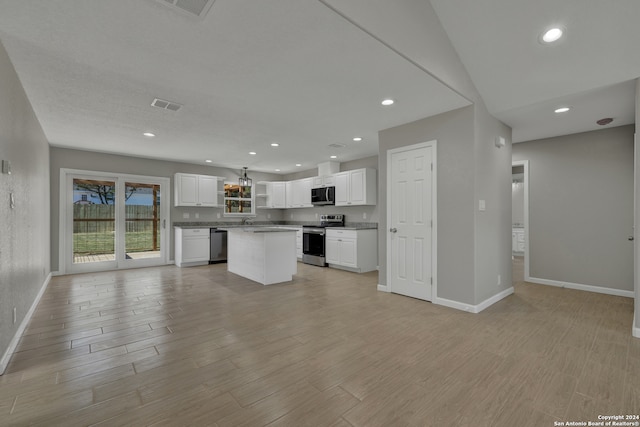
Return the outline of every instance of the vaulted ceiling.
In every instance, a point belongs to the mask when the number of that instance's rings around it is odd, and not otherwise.
[[[381,35],[371,33],[337,9],[341,3],[312,0],[63,0],[0,0],[0,39],[7,50],[51,145],[197,163],[211,160],[213,164],[271,172],[291,173],[331,159],[345,161],[377,154],[377,131],[469,105],[471,101],[385,42]],[[611,2],[499,0],[431,0],[432,7],[490,112],[512,127],[515,142],[600,128],[594,121],[604,117],[615,118],[611,126],[634,123],[634,79],[640,76],[640,58],[633,49],[640,36],[640,27],[634,22],[640,14],[640,2],[629,0]],[[567,37],[555,46],[543,46],[537,39],[539,32],[555,23],[565,27]],[[156,98],[176,103],[177,111],[151,106]],[[552,109],[565,103],[573,109],[560,117]],[[391,108],[380,105],[386,97],[398,100]],[[175,2],[184,8],[202,12],[201,17],[169,4]],[[419,3],[425,0],[403,0],[397,5]],[[346,1],[344,7],[356,7],[358,2]],[[153,132],[156,137],[143,137],[144,132]]]

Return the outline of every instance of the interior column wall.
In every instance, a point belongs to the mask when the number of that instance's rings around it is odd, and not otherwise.
[[[474,304],[474,223],[473,216],[474,208],[474,107],[470,106],[379,132],[379,206],[387,206],[387,155],[388,150],[433,140],[437,140],[438,200],[437,225],[438,241],[437,264],[437,297],[467,304]],[[381,285],[386,285],[386,255],[388,227],[386,209],[379,209],[379,280]]]

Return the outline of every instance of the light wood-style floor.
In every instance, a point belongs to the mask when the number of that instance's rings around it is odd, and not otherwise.
[[[515,294],[476,315],[376,290],[377,273],[362,275],[299,264],[299,273],[292,283],[264,287],[226,272],[226,264],[189,268],[165,267],[59,277],[53,278],[4,376],[0,376],[0,425],[94,425],[331,426],[553,426],[555,421],[596,421],[599,414],[640,414],[640,341],[631,337],[632,305],[631,299],[518,282]]]

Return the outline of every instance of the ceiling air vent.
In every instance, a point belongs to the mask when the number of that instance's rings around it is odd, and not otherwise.
[[[155,98],[151,104],[151,106],[152,106],[172,111],[177,111],[182,108],[182,105],[174,102],[164,100],[157,98]]]
[[[328,145],[328,147],[334,148],[338,148],[338,149],[346,147],[346,145],[344,144],[337,143],[333,143]]]
[[[156,0],[170,7],[175,10],[188,13],[190,15],[202,18],[204,17],[211,7],[215,0]]]

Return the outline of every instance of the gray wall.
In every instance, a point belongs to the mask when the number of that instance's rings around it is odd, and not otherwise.
[[[230,180],[237,180],[240,171],[211,166],[156,160],[86,151],[51,147],[51,175],[50,179],[51,203],[51,267],[53,271],[57,271],[59,266],[59,228],[60,196],[59,185],[61,168],[78,169],[92,171],[99,171],[148,176],[167,177],[171,179],[171,222],[206,221],[240,222],[239,218],[217,218],[217,214],[223,212],[223,208],[173,207],[173,175],[178,172],[220,176],[224,177]],[[256,221],[276,221],[284,219],[282,210],[258,210]],[[278,175],[248,171],[248,175],[255,181],[266,180],[276,181],[282,178]],[[170,259],[174,259],[173,233],[169,233],[171,237],[170,248]],[[182,218],[185,213],[191,216],[187,219]],[[195,218],[195,213],[199,213],[199,219]]]
[[[2,223],[0,246],[0,358],[4,355],[18,328],[50,273],[49,191],[49,148],[44,134],[4,48],[0,43],[0,121],[0,159],[11,161],[12,175],[0,174],[0,216]],[[9,193],[15,194],[16,209],[9,209]],[[17,322],[13,324],[13,306],[17,312]]]
[[[512,287],[511,272],[512,267],[511,258],[512,249],[511,216],[511,165],[512,161],[511,146],[511,129],[490,115],[481,100],[474,105],[475,151],[475,199],[474,203],[475,221],[475,262],[474,266],[475,288],[475,304],[478,304],[502,291]],[[505,137],[506,143],[504,147],[499,148],[495,146],[497,136]],[[478,200],[486,200],[486,211],[478,211]]]
[[[380,155],[379,164],[379,200],[382,206],[386,206],[387,152],[391,149],[433,140],[437,140],[437,297],[465,304],[477,305],[511,286],[511,129],[489,115],[483,104],[474,105],[379,132]],[[380,284],[386,284],[386,254],[387,232],[380,232],[379,239]],[[386,209],[381,209],[380,213],[379,230],[387,230]],[[498,148],[494,145],[496,136],[503,136],[507,142],[506,147]],[[477,208],[479,200],[486,200],[486,211],[480,212]],[[501,279],[498,286],[498,275]]]
[[[637,127],[640,122],[640,79],[636,79],[636,108],[634,134],[636,145],[638,142]],[[634,283],[635,289],[635,327],[640,329],[640,287],[638,283]],[[640,215],[640,208],[638,207],[640,204],[640,173],[636,172],[635,180],[636,178],[635,186],[636,216]],[[640,241],[640,234],[637,227],[640,227],[640,224],[635,224],[636,228],[635,239],[635,244],[638,249],[635,258],[635,267],[636,269],[640,268]],[[635,151],[636,164],[636,168],[640,166],[640,153]]]
[[[633,244],[626,239],[633,231],[633,199],[634,159],[633,142],[634,126],[630,125],[596,131],[515,144],[513,148],[513,160],[529,160],[529,197],[530,277],[624,290],[633,291]]]
[[[470,304],[474,304],[474,176],[475,172],[474,157],[474,107],[470,106],[379,132],[379,205],[383,207],[379,213],[379,265],[379,283],[386,286],[386,276],[387,214],[386,210],[387,154],[388,150],[437,139],[437,190],[438,278],[438,297]]]

